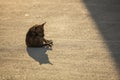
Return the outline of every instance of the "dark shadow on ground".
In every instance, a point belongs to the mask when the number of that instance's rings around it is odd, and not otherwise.
[[[111,53],[111,55],[113,58],[116,64],[116,69],[117,67],[119,74],[120,72],[120,0],[83,0],[86,6],[86,7],[89,11],[90,12],[93,19],[96,23],[100,32],[101,32],[101,34],[103,37]]]
[[[52,66],[52,64],[49,60],[49,58],[46,52],[48,52],[46,51],[51,49],[47,48],[26,48],[26,50],[29,56],[33,58],[34,60],[38,61],[40,65],[43,64],[51,64]]]

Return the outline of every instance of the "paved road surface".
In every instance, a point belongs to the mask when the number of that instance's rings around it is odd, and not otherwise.
[[[116,66],[116,63],[113,57],[111,57],[111,52],[103,36],[98,28],[97,24],[91,15],[90,11],[83,0],[0,0],[0,80],[118,80],[120,79],[119,72]],[[47,39],[52,39],[54,42],[53,50],[49,50],[41,48],[26,48],[25,41],[25,36],[27,31],[32,25],[36,24],[40,24],[46,21],[47,23],[45,26],[45,34]],[[91,3],[88,5],[97,5],[92,3]],[[104,15],[104,10],[103,13]]]

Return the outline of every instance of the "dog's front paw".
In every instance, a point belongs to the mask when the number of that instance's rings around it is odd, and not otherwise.
[[[53,41],[51,40],[47,40],[47,44],[49,44],[53,45]]]

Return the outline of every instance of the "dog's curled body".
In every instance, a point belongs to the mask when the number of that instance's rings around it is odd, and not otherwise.
[[[47,46],[47,44],[50,48],[53,44],[52,40],[46,40],[44,37],[44,24],[46,23],[44,23],[40,25],[35,25],[29,29],[29,30],[26,35],[26,43],[27,47],[40,47]]]

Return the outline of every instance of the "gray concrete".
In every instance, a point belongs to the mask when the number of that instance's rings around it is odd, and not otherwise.
[[[94,18],[92,16],[90,11],[83,0],[28,0],[10,0],[12,1],[6,0],[1,0],[0,3],[0,80],[119,80],[119,72],[116,66],[116,63],[113,57],[111,57],[111,51],[106,42],[98,27],[99,26],[96,22]],[[53,50],[39,49],[41,48],[33,49],[27,49],[25,43],[25,36],[27,32],[27,31],[32,25],[36,24],[40,24],[46,21],[47,23],[45,26],[45,34],[47,39],[52,39],[54,43]],[[43,64],[40,65],[39,62]]]

